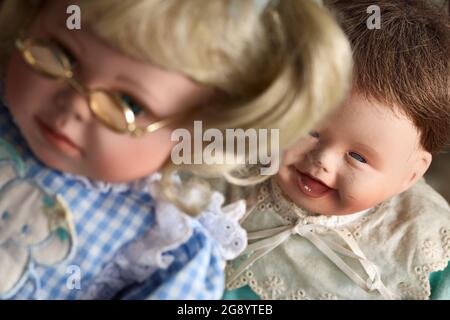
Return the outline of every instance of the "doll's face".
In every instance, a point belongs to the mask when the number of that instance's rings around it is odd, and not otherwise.
[[[6,100],[14,119],[35,155],[45,164],[55,169],[99,180],[113,182],[123,182],[140,178],[160,169],[169,156],[173,143],[169,138],[174,127],[167,127],[135,139],[129,135],[115,133],[98,121],[91,112],[85,98],[66,82],[60,82],[43,77],[27,66],[17,50],[9,62],[5,84]],[[110,46],[91,31],[86,23],[81,25],[81,30],[70,30],[66,28],[66,7],[74,1],[50,1],[37,17],[29,30],[28,37],[46,40],[51,39],[57,42],[73,56],[75,76],[84,86],[90,89],[100,88],[130,96],[144,111],[139,117],[157,118],[162,119],[177,115],[206,102],[213,94],[213,90],[195,83],[183,75],[163,69],[153,65],[132,59]]]
[[[276,180],[285,194],[301,207],[313,212],[326,215],[338,215],[354,213],[371,207],[405,190],[424,174],[431,161],[431,155],[420,147],[419,140],[420,136],[412,122],[405,117],[376,102],[366,100],[363,96],[354,91],[340,109],[306,137],[286,152]]]

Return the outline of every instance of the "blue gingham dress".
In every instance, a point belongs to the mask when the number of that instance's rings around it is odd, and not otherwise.
[[[47,191],[61,195],[72,212],[72,216],[78,240],[75,254],[71,260],[57,266],[47,267],[36,265],[29,271],[33,278],[28,279],[11,298],[14,299],[84,299],[87,292],[106,265],[113,263],[117,253],[126,249],[128,244],[138,239],[147,231],[152,229],[155,223],[154,201],[146,188],[148,178],[128,184],[106,184],[63,173],[47,168],[32,155],[18,129],[13,122],[9,112],[2,102],[0,108],[0,137],[14,146],[27,165],[26,177],[33,179]],[[217,249],[217,245],[197,221],[191,219],[193,231],[189,239],[178,247],[164,254],[174,258],[168,267],[156,270],[148,278],[138,283],[129,283],[126,288],[115,287],[110,298],[131,299],[220,299],[224,289],[223,272],[224,262]],[[74,277],[78,277],[77,286],[73,283]],[[94,299],[103,297],[89,296]]]

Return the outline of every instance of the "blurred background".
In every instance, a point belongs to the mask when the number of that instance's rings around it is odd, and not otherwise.
[[[446,198],[450,204],[450,149],[447,147],[446,153],[438,155],[433,161],[431,167],[425,176],[426,181],[432,186],[441,194]]]
[[[440,193],[446,198],[450,204],[450,146],[448,146],[446,150],[441,154],[434,157],[432,164],[429,170],[425,176],[426,181],[436,189]],[[450,5],[449,0],[432,0],[449,13]],[[450,22],[450,14],[449,16],[449,24]]]

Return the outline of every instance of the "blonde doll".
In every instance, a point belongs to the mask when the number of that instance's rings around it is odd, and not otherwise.
[[[19,1],[2,1],[0,20],[5,108],[1,108],[0,283],[0,297],[17,299],[136,298],[219,298],[223,289],[223,260],[232,258],[244,248],[245,232],[236,225],[243,211],[242,202],[223,209],[221,196],[213,192],[199,218],[190,217],[166,200],[164,181],[171,187],[177,186],[177,180],[161,180],[158,171],[170,168],[171,132],[176,127],[188,127],[192,119],[203,120],[205,126],[223,128],[280,127],[281,144],[288,143],[323,115],[339,101],[346,86],[349,66],[349,48],[342,34],[328,14],[316,4],[309,1],[244,1],[240,0],[178,1],[173,0]],[[80,6],[82,18],[80,30],[69,30],[66,26],[68,4]],[[170,200],[177,202],[173,192],[166,192]],[[187,209],[194,201],[183,199]]]

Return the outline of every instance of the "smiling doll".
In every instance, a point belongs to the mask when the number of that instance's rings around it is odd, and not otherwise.
[[[249,245],[241,257],[228,264],[228,289],[249,286],[256,295],[264,299],[429,299],[431,292],[429,277],[433,272],[443,270],[450,259],[450,209],[448,203],[421,179],[431,163],[432,157],[444,147],[450,136],[450,99],[449,95],[450,73],[450,32],[446,16],[423,1],[377,1],[383,15],[383,24],[380,30],[370,30],[365,26],[366,8],[374,1],[331,1],[353,45],[355,70],[353,90],[340,109],[311,131],[309,136],[287,150],[278,174],[269,181],[251,191],[247,202],[250,207],[242,224],[248,232]]]

